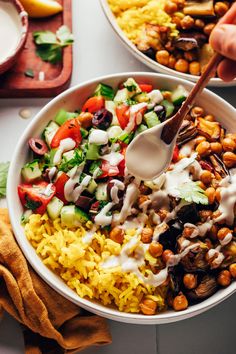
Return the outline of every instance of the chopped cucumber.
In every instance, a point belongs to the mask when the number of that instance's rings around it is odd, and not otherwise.
[[[89,219],[89,218],[88,214],[83,211],[79,208],[74,205],[68,205],[62,207],[60,215],[61,215],[61,220],[62,224],[68,227],[77,227],[81,225],[81,224],[85,224]]]
[[[108,111],[112,113],[113,117],[112,119],[111,126],[115,126],[118,125],[119,127],[118,117],[117,119],[116,112],[116,105],[114,101],[105,101],[105,107]]]
[[[47,206],[47,212],[49,216],[52,220],[54,220],[60,216],[60,213],[62,208],[64,204],[61,200],[54,196]]]
[[[80,126],[80,130],[82,137],[82,138],[86,138],[88,135],[88,131],[85,129],[81,127]]]
[[[103,174],[103,172],[100,167],[101,167],[101,160],[96,160],[91,163],[93,164],[91,164],[89,169],[89,173],[93,175],[95,179],[96,178]]]
[[[33,211],[31,210],[27,210],[22,214],[21,219],[21,224],[25,224],[29,221],[29,217],[32,215]]]
[[[133,132],[129,133],[123,132],[123,134],[118,137],[118,140],[123,142],[127,144],[129,144],[132,139],[133,139],[134,135],[134,133]]]
[[[148,127],[144,124],[140,124],[142,125],[139,125],[135,133],[136,136],[144,131],[148,129]]]
[[[74,151],[76,150],[70,150],[70,151],[63,153],[62,157],[64,161],[64,162],[68,162],[70,160],[74,157]]]
[[[131,95],[137,94],[142,92],[139,86],[133,78],[129,78],[123,83],[124,87],[128,90]]]
[[[122,103],[127,101],[130,97],[130,96],[129,92],[127,88],[123,88],[123,89],[117,91],[117,92],[114,98],[114,103]]]
[[[113,100],[114,96],[114,91],[112,87],[102,83],[100,84],[99,84],[95,90],[95,91],[94,95],[97,96],[102,96],[106,99],[111,100]]]
[[[167,118],[171,116],[173,112],[175,107],[174,107],[173,103],[167,100],[163,100],[160,104],[165,107],[166,111],[166,118]]]
[[[110,141],[111,139],[113,143],[114,138],[116,140],[123,132],[123,131],[120,126],[112,126],[108,128],[107,131],[109,139]]]
[[[172,92],[171,99],[174,105],[178,105],[182,104],[182,103],[186,98],[188,96],[188,92],[186,90],[182,85],[178,85],[176,89]]]
[[[51,149],[49,153],[49,164],[50,166],[54,166],[54,157],[56,153],[57,149]]]
[[[100,201],[107,201],[108,199],[107,187],[107,183],[99,183],[97,186],[97,188],[95,194],[96,199]]]
[[[161,123],[160,122],[160,121],[157,115],[154,111],[150,111],[152,112],[149,112],[145,114],[144,115],[144,119],[149,129],[150,128],[151,128]]]
[[[33,160],[35,161],[25,164],[21,171],[22,176],[25,182],[29,183],[41,177],[42,173],[39,167],[39,165],[38,160]]]
[[[56,115],[54,119],[56,123],[60,125],[64,124],[67,120],[74,118],[78,116],[78,113],[70,112],[65,111],[67,110],[61,109],[60,109],[58,113]]]
[[[48,125],[46,127],[43,133],[43,136],[48,146],[50,147],[51,142],[55,134],[59,128],[59,125],[53,121],[50,121]]]
[[[99,159],[99,146],[94,144],[88,144],[88,149],[86,155],[86,159],[91,160],[95,160]]]
[[[89,193],[92,194],[93,194],[97,187],[97,184],[94,179],[91,179],[91,180],[87,188],[86,188]]]

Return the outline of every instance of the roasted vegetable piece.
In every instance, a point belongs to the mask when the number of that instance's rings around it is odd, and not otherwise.
[[[199,301],[204,300],[204,299],[209,297],[215,293],[218,287],[215,277],[211,275],[207,275],[203,277],[199,285],[194,289],[187,293],[187,296],[191,299],[197,301]]]
[[[70,138],[74,140],[76,145],[74,147],[78,147],[82,140],[82,138],[80,130],[80,125],[77,119],[74,118],[65,122],[56,132],[51,142],[51,147],[52,149],[57,148],[59,147],[61,140],[63,140],[67,138]]]
[[[65,184],[69,179],[69,177],[65,174],[67,173],[62,172],[56,180],[54,184],[56,189],[56,195],[64,204],[68,204],[68,202],[65,198],[64,191]]]
[[[184,224],[185,223],[192,223],[194,224],[200,221],[199,213],[195,204],[189,204],[191,205],[186,205],[181,208],[177,213],[177,216],[180,221]]]
[[[183,10],[184,14],[194,16],[212,16],[215,14],[214,11],[214,1],[212,0],[186,0],[185,3],[184,9]]]
[[[105,102],[104,98],[101,96],[96,96],[89,98],[85,103],[82,108],[82,111],[85,112],[95,113],[103,108],[104,108]]]
[[[208,268],[208,264],[205,257],[208,250],[207,248],[204,248],[200,246],[191,250],[186,256],[182,258],[181,263],[185,271],[188,272],[204,271]]]
[[[199,133],[199,134],[204,136],[210,141],[216,141],[219,139],[221,131],[220,125],[218,122],[214,122],[208,121],[203,118],[199,117],[198,119],[197,117],[197,129]]]

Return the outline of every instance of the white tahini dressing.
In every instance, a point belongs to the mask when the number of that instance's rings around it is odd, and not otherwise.
[[[92,178],[91,176],[87,175],[83,178],[81,182],[80,183],[80,178],[82,171],[83,173],[84,164],[81,165],[81,166],[73,168],[73,169],[69,171],[70,176],[69,180],[65,183],[64,191],[65,199],[70,202],[76,202],[81,194],[86,188],[89,184]]]
[[[14,54],[14,52],[18,45],[20,41],[22,31],[22,27],[19,15],[15,7],[10,2],[2,1],[0,0],[0,64],[4,62],[7,58]]]
[[[60,144],[54,156],[53,160],[53,164],[55,165],[59,165],[61,162],[63,153],[71,150],[75,148],[76,144],[74,140],[70,138],[67,138],[60,141]]]
[[[115,152],[113,151],[108,154],[102,156],[102,159],[108,161],[111,166],[118,166],[120,162],[124,159],[124,156],[118,152]]]
[[[125,131],[129,133],[134,130],[136,124],[141,124],[142,120],[142,113],[139,111],[147,107],[147,103],[137,103],[139,104],[132,105],[130,108],[130,116],[129,121],[125,129]]]
[[[122,192],[125,188],[125,186],[123,182],[119,180],[115,179],[114,179],[109,182],[114,184],[113,185],[110,192],[111,198],[113,203],[117,204],[119,203],[119,199],[118,194],[119,190],[122,190]]]
[[[99,225],[103,227],[111,224],[112,220],[112,215],[107,215],[111,209],[114,205],[114,203],[110,202],[108,204],[104,206],[100,212],[96,215],[94,220],[96,225]]]
[[[236,202],[236,175],[232,175],[234,176],[228,176],[221,181],[220,184],[221,190],[220,188],[220,193],[221,199],[218,208],[221,214],[218,218],[215,219],[215,223],[220,221],[225,220],[228,225],[232,225],[234,220],[234,206]]]

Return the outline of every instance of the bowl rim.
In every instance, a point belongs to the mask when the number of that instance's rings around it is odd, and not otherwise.
[[[127,49],[132,54],[140,61],[152,69],[163,74],[167,74],[173,76],[194,82],[196,82],[199,78],[199,76],[179,72],[166,66],[162,65],[148,57],[140,51],[137,48],[126,36],[122,30],[117,23],[115,16],[111,10],[107,0],[100,0],[101,6],[106,17],[112,28],[120,40]],[[225,82],[219,78],[211,78],[207,86],[218,87],[227,87],[236,86],[236,79],[229,82]]]
[[[15,168],[17,160],[17,156],[21,154],[21,146],[28,136],[31,131],[43,117],[46,112],[58,102],[63,100],[63,98],[69,97],[74,91],[81,90],[88,85],[111,79],[117,79],[123,77],[138,77],[136,76],[154,77],[158,79],[162,79],[178,81],[178,83],[191,87],[195,84],[186,80],[168,76],[163,74],[146,72],[122,72],[98,77],[85,81],[66,90],[54,98],[43,107],[36,115],[29,124],[19,139],[12,157],[8,173],[7,188],[7,202],[11,222],[16,239],[25,257],[34,269],[44,281],[56,291],[69,300],[87,310],[107,318],[122,322],[137,324],[159,324],[175,322],[181,320],[192,317],[205,311],[216,305],[226,299],[236,291],[236,282],[231,283],[229,287],[220,290],[217,299],[212,300],[212,296],[200,303],[191,306],[187,309],[180,312],[168,311],[152,316],[147,316],[140,314],[125,313],[93,301],[82,298],[65,284],[61,278],[59,278],[66,286],[66,290],[63,290],[56,278],[58,278],[55,273],[43,264],[41,258],[37,255],[35,250],[27,239],[23,231],[18,227],[15,215],[16,195],[16,186],[13,179],[16,177]],[[218,100],[218,102],[228,108],[232,113],[236,113],[235,108],[219,96],[205,88],[204,92],[207,96]],[[30,253],[33,249],[35,257],[31,257]]]
[[[22,49],[26,41],[27,35],[28,35],[29,25],[28,14],[19,0],[5,0],[6,4],[8,2],[12,4],[15,8],[17,12],[20,19],[22,31],[20,37],[20,39],[17,45],[13,51],[12,54],[8,55],[0,64],[0,69],[3,68],[8,63],[15,59]]]

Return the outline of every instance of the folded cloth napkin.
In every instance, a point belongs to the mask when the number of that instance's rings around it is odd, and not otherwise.
[[[7,211],[6,209],[0,209],[0,317],[4,310],[14,317],[22,325],[25,342],[25,352],[28,354],[51,354],[74,353],[87,347],[93,345],[107,344],[111,342],[111,337],[105,319],[88,313],[64,298],[47,285],[34,271],[27,262],[17,244],[13,235]]]

